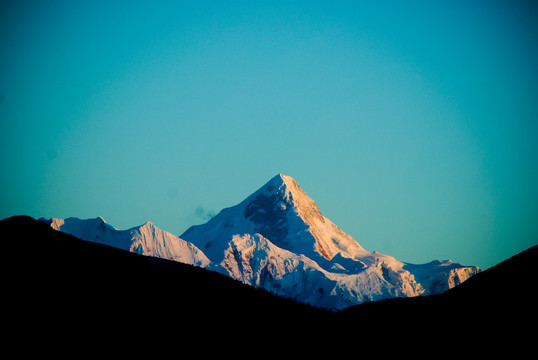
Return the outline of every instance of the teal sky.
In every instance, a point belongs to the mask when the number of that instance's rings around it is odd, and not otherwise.
[[[403,261],[420,263],[443,258],[486,268],[538,243],[538,7],[535,1],[209,1],[22,1],[2,1],[0,16],[0,219],[22,213],[35,217],[102,217],[121,230],[150,221],[178,236],[191,225],[201,223],[222,208],[235,205],[279,172],[294,177],[318,204],[322,212],[368,250],[389,254]]]

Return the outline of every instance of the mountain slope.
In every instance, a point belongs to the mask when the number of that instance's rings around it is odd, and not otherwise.
[[[295,253],[278,247],[260,234],[233,235],[223,251],[223,259],[218,263],[212,262],[193,244],[157,228],[149,222],[141,226],[121,231],[108,224],[100,218],[83,220],[77,218],[40,220],[53,228],[84,240],[112,246],[124,250],[144,255],[153,256],[199,266],[226,274],[233,278],[247,284],[262,288],[284,297],[288,297],[317,306],[332,309],[340,309],[365,301],[372,301],[393,297],[417,295],[412,287],[407,286],[393,274],[406,275],[403,271],[396,273],[386,267],[384,263],[378,262],[373,266],[366,268],[361,264],[357,273],[349,273],[336,263],[327,271],[316,262],[304,255]],[[338,262],[348,265],[342,257],[337,255]],[[347,259],[348,263],[354,261]]]
[[[440,293],[465,280],[479,271],[478,267],[467,267],[455,263],[438,261],[422,265],[405,264],[387,255],[368,252],[321,213],[318,207],[291,177],[279,174],[239,204],[223,210],[205,224],[191,227],[179,237],[191,242],[204,251],[210,260],[225,267],[232,260],[241,265],[229,275],[248,283],[261,277],[261,273],[253,277],[249,273],[266,271],[265,282],[258,285],[284,295],[295,291],[298,298],[307,298],[298,289],[305,288],[299,276],[291,276],[295,272],[304,273],[304,263],[311,272],[318,274],[317,281],[325,285],[317,288],[320,297],[310,302],[315,305],[342,308],[362,302],[402,296],[406,297],[428,294]],[[235,252],[234,239],[246,237],[252,242],[260,241],[273,245],[273,252],[279,249],[281,258],[287,258],[289,264],[297,264],[295,268],[288,266],[286,274],[274,273],[273,278],[279,280],[279,286],[269,285],[266,268],[254,269],[250,266],[251,255]],[[310,262],[299,263],[291,258],[289,253],[306,257]],[[290,278],[298,279],[295,283],[289,282]]]
[[[127,230],[119,230],[108,224],[103,218],[99,218],[83,220],[76,218],[40,220],[50,225],[53,229],[58,230],[84,240],[112,246],[124,250],[143,255],[152,256],[198,266],[204,268],[210,266],[211,262],[203,252],[190,243],[158,228],[149,221],[144,224]]]

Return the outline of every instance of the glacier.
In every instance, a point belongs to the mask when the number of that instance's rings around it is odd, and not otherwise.
[[[316,306],[336,310],[365,302],[400,297],[439,294],[463,282],[481,270],[475,266],[466,266],[449,261],[435,260],[426,264],[411,264],[399,261],[391,256],[365,250],[359,243],[322,215],[316,203],[307,195],[293,178],[279,173],[258,190],[237,205],[225,209],[204,224],[191,227],[179,237],[158,228],[150,222],[127,230],[118,230],[101,218],[83,220],[76,218],[42,220],[55,229],[85,240],[101,243],[136,253],[173,260],[220,272],[244,283],[265,289],[274,293]]]

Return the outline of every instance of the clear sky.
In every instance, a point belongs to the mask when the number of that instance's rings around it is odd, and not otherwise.
[[[205,222],[213,213],[237,204],[279,172],[294,177],[318,204],[322,212],[368,250],[389,254],[402,261],[421,263],[436,259],[446,259],[487,268],[538,242],[538,3],[534,1],[208,1],[10,1],[0,3],[0,219],[22,213],[35,217],[102,217],[121,230],[149,221],[178,236],[191,225]]]

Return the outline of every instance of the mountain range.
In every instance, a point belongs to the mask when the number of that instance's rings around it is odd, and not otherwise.
[[[178,237],[158,228],[150,222],[127,230],[118,230],[101,218],[83,220],[76,218],[40,220],[54,229],[74,236],[83,240],[104,244],[135,253],[180,262],[224,274],[243,283],[267,290],[275,294],[326,309],[337,310],[365,302],[394,298],[441,294],[480,272],[477,266],[466,266],[448,261],[435,260],[426,264],[412,264],[399,261],[391,256],[365,250],[362,246],[323,215],[316,204],[302,189],[294,179],[286,175],[278,174],[258,190],[235,206],[224,209],[205,224],[193,226]]]
[[[15,355],[25,353],[61,356],[179,356],[251,358],[258,356],[276,356],[280,358],[325,357],[352,358],[369,356],[384,357],[400,356],[453,358],[484,357],[505,354],[515,358],[533,355],[537,316],[534,288],[538,258],[538,245],[474,276],[442,294],[384,300],[357,305],[335,312],[277,296],[271,292],[244,284],[216,271],[152,256],[144,256],[105,245],[82,240],[53,229],[49,225],[26,216],[16,216],[0,221],[2,246],[3,349]]]

